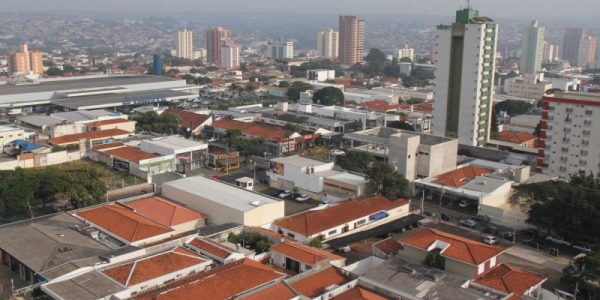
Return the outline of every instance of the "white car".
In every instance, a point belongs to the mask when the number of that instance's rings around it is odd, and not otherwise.
[[[488,235],[484,237],[483,242],[490,245],[494,245],[498,243],[498,241],[497,237],[489,235]]]
[[[277,196],[280,198],[285,199],[290,197],[293,193],[291,190],[286,190],[282,192]]]
[[[311,197],[305,194],[302,194],[295,198],[295,200],[299,202],[304,202],[309,200],[310,198]]]
[[[571,243],[567,241],[565,241],[562,237],[555,235],[548,235],[546,238],[546,240],[550,241],[553,243],[566,246],[571,246]]]
[[[331,155],[338,156],[345,155],[345,152],[343,150],[335,149],[330,151]]]
[[[477,222],[473,220],[469,219],[460,219],[458,223],[466,227],[473,228],[476,226],[477,226]]]

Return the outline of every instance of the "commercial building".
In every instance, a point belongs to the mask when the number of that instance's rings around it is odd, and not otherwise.
[[[339,38],[339,33],[330,28],[323,31],[318,32],[317,37],[317,50],[320,57],[329,58],[337,58],[339,49],[338,50]]]
[[[435,100],[433,106],[433,118],[432,131],[434,135],[457,138],[459,143],[477,146],[484,146],[489,139],[491,124],[495,69],[495,60],[498,26],[489,18],[479,15],[479,11],[469,8],[456,11],[456,21],[451,26],[442,25],[438,26],[435,42],[436,59],[434,63],[436,67],[434,84],[435,88]]]
[[[153,65],[152,69],[153,71],[153,75],[158,76],[162,76],[163,74],[163,65],[161,55],[161,54],[156,53],[158,54],[153,54]]]
[[[311,239],[316,238],[324,241],[350,234],[356,231],[390,222],[409,215],[409,203],[406,199],[389,200],[382,196],[372,196],[372,197],[361,199],[352,199],[333,204],[327,207],[321,209],[308,211],[273,221],[271,228],[280,234],[300,242],[305,242]]]
[[[402,58],[408,58],[412,63],[414,60],[414,48],[409,48],[408,45],[405,45],[405,47],[396,49],[394,53],[394,57],[398,59],[399,62]]]
[[[308,80],[314,81],[323,82],[330,80],[335,80],[335,70],[315,69],[317,70],[307,70],[307,76]]]
[[[107,144],[103,147],[97,147],[88,155],[92,159],[102,162],[119,171],[124,171],[150,182],[152,181],[152,176],[175,170],[174,163],[174,154],[160,155],[146,152],[134,147],[116,143],[114,144]]]
[[[18,123],[23,127],[34,130],[43,136],[55,137],[92,131],[114,129],[118,129],[134,133],[136,121],[128,120],[126,115],[115,112],[111,112],[103,110],[94,110],[90,111],[84,110],[73,111],[54,113],[50,115],[36,115],[32,114],[18,118]]]
[[[105,130],[86,132],[75,134],[64,135],[59,137],[54,137],[47,140],[48,143],[52,145],[58,146],[79,145],[81,140],[88,140],[93,143],[97,142],[110,141],[114,139],[121,139],[127,137],[131,135],[131,133],[127,131],[119,129],[108,129],[110,130]]]
[[[193,32],[186,29],[178,31],[178,40],[176,56],[180,58],[191,60],[193,59]]]
[[[231,42],[223,44],[220,49],[220,67],[229,70],[238,69],[240,65],[240,47]]]
[[[206,36],[207,34],[207,61],[208,63],[217,65],[221,64],[221,48],[224,42],[229,41],[230,37],[230,31],[221,27],[213,27],[207,31]]]
[[[542,61],[545,62],[553,62],[559,60],[560,56],[560,46],[558,45],[552,44],[548,42],[544,41]]]
[[[586,31],[582,28],[568,28],[565,32],[563,39],[562,52],[562,58],[568,61],[573,66],[577,64],[579,56],[580,51],[579,50],[581,42],[586,35]]]
[[[537,158],[537,171],[548,175],[555,176],[563,180],[568,180],[570,175],[580,173],[587,173],[591,172],[596,176],[600,176],[600,139],[597,138],[600,131],[600,122],[597,118],[600,114],[600,96],[590,93],[560,92],[550,96],[544,97],[542,105],[542,115],[540,127],[540,133],[539,150]]]
[[[580,42],[578,55],[577,60],[577,66],[583,67],[587,67],[591,63],[596,62],[596,56],[597,40],[595,37],[585,36]]]
[[[267,57],[273,59],[292,59],[294,56],[294,45],[292,41],[286,41],[282,39],[276,41],[271,41],[267,42]]]
[[[554,88],[552,82],[544,81],[543,73],[537,73],[535,74],[524,74],[523,76],[510,78],[505,80],[504,91],[507,95],[520,98],[541,100],[547,90]]]
[[[174,168],[177,172],[184,173],[201,167],[207,157],[208,148],[208,144],[198,142],[178,136],[167,136],[141,141],[140,148],[143,151],[151,153],[156,153],[165,156],[172,155],[174,160]]]
[[[174,200],[184,204],[190,208],[205,213],[208,217],[208,223],[218,225],[233,222],[250,226],[259,226],[270,223],[274,220],[284,216],[284,208],[285,202],[276,200],[272,198],[227,184],[222,182],[199,176],[196,176],[169,182],[162,185],[163,196]]]
[[[291,190],[295,189],[301,192],[309,194],[313,198],[320,200],[339,201],[339,200],[358,197],[364,195],[367,183],[367,179],[363,176],[335,170],[333,162],[325,162],[296,155],[292,156],[276,158],[270,160],[270,170],[268,174],[270,178],[270,185],[278,189]]]
[[[8,59],[9,71],[10,73],[31,74],[43,74],[44,70],[42,52],[37,51],[29,52],[27,44],[21,44],[18,52],[10,53]]]
[[[523,35],[520,69],[521,73],[530,74],[538,73],[542,70],[543,52],[543,48],[545,29],[544,27],[540,27],[538,21],[533,21],[529,27],[527,27]]]
[[[403,176],[410,181],[420,178],[434,176],[456,169],[458,144],[456,139],[445,138],[431,135],[407,131],[386,127],[378,127],[376,128],[345,134],[344,139],[349,140],[351,149],[360,151],[364,151],[386,160],[391,165]]]
[[[339,19],[339,51],[338,49],[339,60],[341,64],[352,66],[363,61],[364,41],[364,20],[363,20],[356,16],[340,16]]]

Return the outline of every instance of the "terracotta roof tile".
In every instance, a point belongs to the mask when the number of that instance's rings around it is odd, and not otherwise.
[[[515,267],[504,264],[502,264],[475,279],[476,283],[504,292],[513,293],[517,295],[522,295],[531,288],[543,282],[546,279],[537,274]]]
[[[217,121],[213,122],[213,127],[218,128],[229,130],[240,130],[244,134],[248,136],[255,137],[260,137],[271,140],[277,140],[286,139],[290,137],[294,132],[288,130],[281,126],[251,122],[244,122],[233,120],[226,119],[222,119]]]
[[[344,258],[331,253],[327,251],[304,245],[296,242],[289,241],[285,241],[281,243],[271,247],[271,252],[276,252],[281,254],[285,256],[312,266],[321,261],[325,260],[332,261],[343,260]]]
[[[302,234],[309,236],[357,219],[383,210],[387,210],[409,204],[407,200],[401,199],[391,201],[382,196],[375,196],[363,199],[353,199],[344,201],[330,207],[323,209],[304,212],[299,214],[277,220],[273,223],[278,226]]]
[[[205,238],[198,237],[187,243],[194,247],[203,252],[209,253],[221,259],[225,259],[235,252],[234,250],[227,247],[209,239]]]
[[[130,242],[140,241],[145,239],[172,231],[171,229],[134,212],[132,209],[118,203],[111,203],[106,205],[77,212],[76,214],[94,224]]]
[[[248,296],[243,298],[245,300],[288,300],[296,295],[292,290],[283,283],[279,283],[272,286],[259,291]]]
[[[269,267],[249,259],[243,259],[235,262],[217,267],[207,272],[196,274],[182,280],[176,281],[158,290],[151,290],[134,298],[138,300],[160,300],[164,299],[195,300],[199,299],[206,300],[219,300],[228,299],[250,290],[264,285],[284,277],[285,275]]]
[[[134,209],[138,213],[143,215],[157,222],[170,227],[184,223],[200,220],[206,217],[201,213],[161,197],[157,196],[152,196],[154,197],[145,198],[123,203],[125,205]]]
[[[85,139],[98,140],[112,138],[119,138],[123,136],[129,136],[130,132],[124,130],[118,129],[107,129],[109,130],[104,130],[87,132],[62,136],[48,139],[48,143],[58,145],[74,143],[78,143],[80,139]]]
[[[381,112],[385,112],[398,109],[400,106],[397,104],[391,104],[385,101],[381,100],[372,100],[374,101],[363,102],[359,105],[369,110]]]
[[[324,293],[326,288],[334,284],[341,285],[346,283],[350,280],[344,276],[340,271],[333,267],[329,267],[291,283],[290,285],[294,290],[303,295],[312,298],[314,298]]]
[[[206,260],[190,251],[177,247],[175,249],[152,256],[144,258],[123,265],[107,268],[101,272],[114,279],[125,286],[133,286],[153,279],[174,272],[205,262]]]
[[[473,265],[478,265],[502,253],[503,249],[498,247],[492,246],[459,236],[430,228],[424,228],[414,231],[399,239],[401,243],[425,250],[436,241],[442,241],[450,245],[442,252],[442,256],[458,260]]]
[[[209,119],[211,117],[207,115],[198,114],[193,112],[181,110],[179,109],[170,108],[166,110],[160,115],[173,114],[178,115],[181,119],[183,128],[194,130],[196,129]]]
[[[133,162],[138,163],[142,160],[152,159],[153,158],[160,157],[160,155],[152,153],[145,152],[137,148],[129,146],[119,148],[106,150],[103,152],[115,157],[125,160]]]
[[[389,238],[373,244],[374,248],[375,247],[384,253],[390,255],[394,255],[398,253],[398,251],[402,250],[402,245],[395,240],[390,238]]]
[[[457,187],[461,187],[471,180],[478,176],[491,173],[491,171],[486,168],[475,166],[469,166],[451,171],[437,176],[436,180],[433,182],[446,186]]]
[[[330,299],[331,300],[388,300],[389,298],[384,297],[380,295],[363,288],[357,286],[353,288]]]
[[[496,139],[512,143],[521,144],[538,138],[534,135],[529,133],[524,132],[502,131],[503,132],[498,132]]]

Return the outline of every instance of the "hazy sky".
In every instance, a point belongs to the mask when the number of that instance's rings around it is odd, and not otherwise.
[[[454,11],[466,2],[466,0],[145,0],[0,0],[0,11],[14,11],[31,12],[50,11],[54,12],[69,11],[88,11],[138,13],[154,13],[187,12],[196,11],[200,12],[271,13],[289,12],[294,13],[358,14],[387,13],[427,15],[452,15]],[[557,16],[575,18],[579,16],[587,17],[594,16],[600,18],[600,0],[472,0],[473,6],[483,14],[495,17],[548,17]]]

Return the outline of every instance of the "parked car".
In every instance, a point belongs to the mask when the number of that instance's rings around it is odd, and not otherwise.
[[[462,208],[465,208],[469,206],[469,201],[465,199],[463,199],[459,201],[458,206]]]
[[[521,236],[530,237],[537,237],[538,235],[538,231],[535,229],[531,228],[528,228],[526,229],[521,230],[517,233]]]
[[[490,223],[491,221],[491,217],[488,215],[483,214],[479,214],[475,216],[474,219],[479,221],[483,223]]]
[[[501,233],[500,232],[499,236],[509,241],[514,241],[515,236],[513,231],[506,231]]]
[[[497,227],[492,225],[489,225],[484,228],[484,233],[486,233],[492,235],[496,235],[498,233],[498,229]]]
[[[571,246],[571,243],[565,240],[561,237],[556,235],[548,235],[547,237],[546,235],[546,240],[547,240],[553,243],[566,246]]]
[[[450,217],[447,215],[443,213],[441,213],[441,219],[444,221],[450,221]]]
[[[490,235],[488,235],[484,237],[483,242],[487,244],[492,245],[498,244],[498,242],[499,242],[497,237]]]
[[[338,156],[345,155],[345,151],[337,149],[334,149],[330,151],[330,154],[334,156]]]
[[[309,200],[310,198],[310,196],[305,194],[301,194],[294,199],[299,202],[304,202]]]
[[[578,242],[574,242],[572,247],[575,249],[580,251],[584,253],[588,253],[592,251],[591,246],[585,243]]]
[[[221,180],[221,177],[217,175],[212,175],[209,177],[215,180]]]
[[[471,219],[460,219],[459,222],[459,224],[466,227],[473,228],[478,224],[477,222]]]
[[[293,191],[289,190],[286,190],[284,191],[280,193],[279,193],[278,197],[284,199],[290,198],[293,194]]]

